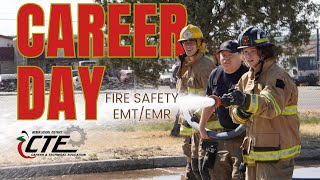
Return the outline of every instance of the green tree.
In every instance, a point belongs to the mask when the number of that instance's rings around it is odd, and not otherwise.
[[[283,54],[287,61],[294,59],[293,57],[298,56],[302,51],[301,46],[308,43],[312,30],[317,27],[320,5],[308,0],[246,0],[185,0],[181,1],[171,0],[124,0],[125,3],[151,3],[181,3],[185,5],[188,13],[188,22],[198,26],[203,32],[204,36],[207,40],[207,46],[210,54],[214,54],[220,44],[224,41],[231,39],[236,39],[242,30],[249,26],[257,26],[265,30],[270,38],[271,42],[277,41],[279,52]],[[157,63],[158,61],[154,59],[142,60],[137,60],[128,59],[127,62],[133,67],[139,67],[131,64],[134,63],[147,61],[147,62]],[[116,2],[118,1],[96,0],[107,10],[107,4]],[[158,36],[148,38],[148,44],[158,44]],[[158,23],[159,21],[158,16],[153,16],[148,19],[149,22]],[[154,75],[158,77],[162,67],[160,64],[159,68],[154,71]],[[128,17],[124,17],[124,20],[131,23],[131,27],[133,27],[132,21],[132,16]],[[132,44],[132,38],[127,37],[123,40],[128,44]],[[137,76],[143,78],[145,72],[140,69],[141,74],[137,74]],[[118,61],[116,58],[109,61]]]
[[[308,43],[311,34],[311,30],[315,29],[317,26],[320,6],[308,0],[253,0],[211,0],[213,1],[198,0],[194,1],[190,0],[185,0],[185,5],[186,5],[189,17],[188,16],[189,23],[192,23],[200,27],[203,32],[206,39],[208,39],[208,48],[210,53],[214,53],[219,44],[229,39],[236,39],[240,32],[245,28],[249,26],[258,26],[266,31],[272,42],[278,41],[279,48],[279,52],[287,55],[296,56],[302,52],[301,46]],[[288,60],[293,58],[288,57]]]
[[[118,69],[129,66],[134,70],[134,74],[136,79],[141,83],[148,84],[157,85],[160,74],[159,74],[164,68],[168,68],[168,64],[163,59],[153,58],[142,59],[138,58],[111,58],[113,59],[103,58],[106,62],[107,66]],[[134,10],[133,12],[134,3],[150,3],[150,1],[144,0],[136,1],[138,0],[124,0],[120,3],[131,3],[131,16],[122,17],[122,22],[130,24],[130,30],[131,36],[123,36],[121,40],[125,45],[132,45],[133,41],[134,29],[133,17]],[[153,36],[147,36],[147,45],[159,45],[159,34]],[[157,28],[157,32],[159,32],[159,14],[155,16],[148,16],[147,22],[156,24]],[[107,7],[109,3],[118,3],[120,2],[110,0],[106,1],[107,0],[100,0],[96,1],[104,7],[106,14],[108,10]],[[166,1],[158,1],[153,3],[159,4],[163,2],[168,2]],[[159,9],[156,11],[159,13]],[[107,34],[107,28],[106,31]],[[177,2],[179,1],[174,1]]]

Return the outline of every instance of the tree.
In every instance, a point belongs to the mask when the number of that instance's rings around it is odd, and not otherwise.
[[[303,51],[301,46],[308,43],[312,30],[317,27],[320,5],[314,3],[309,0],[250,0],[183,0],[182,2],[186,7],[188,15],[188,22],[198,26],[202,31],[207,41],[207,46],[210,54],[213,55],[221,43],[230,39],[236,39],[242,30],[249,26],[257,26],[265,30],[273,43],[278,44],[279,53],[282,53],[289,61],[292,57],[297,56]],[[170,0],[125,0],[121,2],[132,3],[177,3],[182,1]],[[107,4],[115,1],[98,0],[103,6],[107,12]],[[158,44],[158,36],[150,38],[149,44]],[[158,16],[149,17],[148,21],[158,23]],[[132,17],[126,17],[126,22],[132,22]],[[135,63],[130,58],[127,63]],[[125,41],[130,43],[130,37]],[[158,61],[149,59],[148,61],[156,62]],[[111,61],[117,61],[116,58]],[[158,73],[156,69],[155,73]]]
[[[105,61],[107,61],[106,64],[114,68],[120,68],[124,66],[128,66],[134,70],[134,74],[136,79],[143,84],[147,84],[158,85],[158,80],[160,76],[160,72],[164,70],[162,69],[168,68],[168,64],[166,63],[164,59],[150,58],[146,59],[132,58],[114,58],[110,59],[104,58]],[[122,37],[122,42],[126,45],[132,45],[133,43],[134,26],[133,21],[133,8],[134,3],[150,3],[150,1],[144,0],[136,1],[138,0],[124,0],[120,3],[130,3],[131,5],[131,16],[122,17],[122,21],[125,23],[130,23],[130,28],[131,36]],[[159,45],[159,35],[154,36],[147,36],[147,45]],[[155,23],[159,28],[159,14],[155,15],[157,16],[148,16],[147,23]],[[99,3],[104,7],[105,12],[109,11],[107,10],[108,3],[119,3],[116,1],[98,0],[95,1]],[[168,2],[166,1],[157,1],[157,5],[162,2]],[[159,9],[157,12],[159,13]],[[179,1],[174,1],[177,2]],[[107,33],[107,28],[106,31]]]
[[[240,32],[245,28],[249,26],[257,26],[265,30],[270,39],[274,44],[277,38],[279,48],[279,52],[288,55],[296,56],[302,52],[301,46],[308,43],[311,34],[311,30],[315,29],[317,26],[320,6],[308,0],[292,0],[288,1],[284,0],[224,0],[215,0],[211,1],[197,0],[196,1],[186,0],[185,4],[187,8],[189,17],[189,23],[192,23],[200,27],[208,41],[208,47],[210,54],[214,53],[219,44],[229,39],[236,39]]]

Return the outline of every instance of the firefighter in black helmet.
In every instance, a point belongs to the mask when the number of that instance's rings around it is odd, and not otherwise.
[[[238,124],[245,124],[247,128],[246,131],[246,136],[241,147],[244,154],[243,158],[247,166],[246,173],[246,179],[271,179],[292,179],[294,164],[294,158],[300,153],[301,143],[299,133],[299,119],[297,111],[298,90],[295,84],[285,70],[276,63],[277,57],[274,45],[268,41],[265,31],[259,28],[250,27],[242,32],[239,37],[240,49],[246,64],[250,67],[249,71],[240,78],[235,91],[229,93],[222,96],[225,100],[222,104],[225,106],[231,106],[230,110],[233,121]]]

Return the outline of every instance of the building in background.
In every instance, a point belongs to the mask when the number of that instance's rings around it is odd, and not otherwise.
[[[0,35],[0,74],[9,74],[16,73],[16,69],[17,63],[15,60],[14,55],[14,44],[13,39],[12,37]]]

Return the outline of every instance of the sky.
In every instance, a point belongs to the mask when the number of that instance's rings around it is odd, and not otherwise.
[[[2,2],[0,6],[0,35],[11,36],[15,36],[17,33],[16,25],[17,21],[16,21],[19,8],[24,4],[29,3],[35,3],[41,6],[44,12],[45,16],[45,22],[47,26],[49,22],[49,20],[48,22],[50,15],[50,7],[51,3],[69,3],[71,4],[71,8],[73,25],[73,32],[76,33],[77,31],[77,7],[78,3],[93,3],[93,0],[53,0],[55,1],[49,0],[1,0],[0,2]],[[47,33],[47,27],[43,27],[45,28],[41,28],[31,29],[32,32],[42,32]]]
[[[17,34],[16,23],[16,19],[18,11],[21,6],[26,3],[35,3],[41,6],[43,9],[45,13],[45,20],[46,25],[49,23],[50,5],[52,3],[70,3],[71,5],[72,16],[73,24],[73,32],[77,34],[77,4],[80,3],[93,3],[93,0],[39,0],[1,0],[0,2],[2,2],[0,6],[0,35],[10,36],[14,36]],[[48,31],[47,26],[43,27],[45,28],[33,28],[32,27],[31,32],[45,33],[46,35]],[[320,0],[311,0],[314,2],[320,4]],[[320,21],[318,26],[319,28],[320,26]]]

